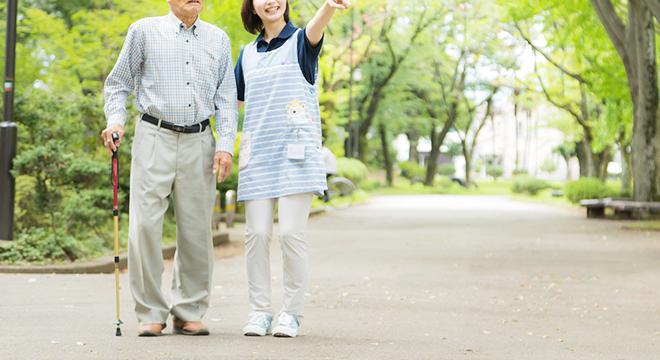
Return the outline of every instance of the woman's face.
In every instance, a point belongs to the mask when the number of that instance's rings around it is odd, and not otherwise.
[[[253,0],[253,5],[256,13],[261,19],[263,23],[271,23],[280,21],[283,17],[286,9],[287,4],[287,0]]]

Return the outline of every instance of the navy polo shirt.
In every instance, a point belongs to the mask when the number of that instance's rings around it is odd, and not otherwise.
[[[297,41],[298,57],[299,66],[306,80],[313,85],[315,81],[315,75],[318,62],[318,58],[322,47],[323,37],[316,47],[312,46],[305,34],[305,30],[299,32]],[[299,29],[289,22],[283,29],[278,36],[272,39],[269,43],[264,40],[264,32],[262,31],[255,41],[258,52],[266,52],[274,50],[280,47]],[[238,100],[245,101],[245,84],[242,67],[242,62],[243,50],[241,50],[235,69],[235,74],[237,86]]]

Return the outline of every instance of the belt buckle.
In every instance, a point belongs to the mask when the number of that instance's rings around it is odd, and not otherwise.
[[[178,125],[173,125],[172,127],[172,131],[173,130],[177,132],[183,132],[181,133],[185,132],[185,127]]]

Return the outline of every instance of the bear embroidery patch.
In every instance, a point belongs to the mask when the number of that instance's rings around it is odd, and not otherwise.
[[[291,124],[297,124],[301,125],[304,124],[308,124],[311,122],[304,105],[301,101],[297,100],[293,100],[292,102],[287,105],[287,112],[288,122]]]

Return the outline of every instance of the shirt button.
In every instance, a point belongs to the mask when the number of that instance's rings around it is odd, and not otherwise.
[[[190,82],[187,82],[186,85],[190,85]]]
[[[187,60],[186,62],[187,66],[189,63]]]
[[[188,104],[189,107],[191,107],[191,104]]]
[[[186,40],[186,43],[190,42],[188,41],[190,40]]]

